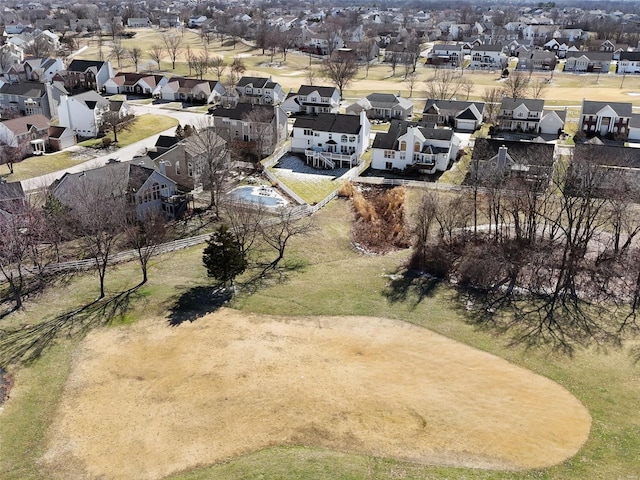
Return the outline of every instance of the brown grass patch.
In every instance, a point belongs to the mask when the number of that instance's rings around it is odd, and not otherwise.
[[[309,445],[426,463],[496,469],[540,468],[555,464],[575,454],[589,435],[590,416],[582,404],[558,384],[498,358],[407,323],[377,318],[350,317],[282,318],[253,315],[225,309],[196,321],[171,328],[161,318],[124,328],[92,332],[75,355],[74,364],[42,464],[55,478],[155,479],[202,464],[211,464],[271,445]]]

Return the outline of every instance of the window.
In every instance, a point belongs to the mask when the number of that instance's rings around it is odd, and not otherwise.
[[[346,143],[348,138],[347,135],[342,135],[341,138],[341,142]]]
[[[406,158],[406,153],[402,152],[400,154],[400,160],[405,160]]]
[[[193,168],[193,164],[192,162],[188,162],[187,167],[187,174],[189,177],[193,177],[194,172]]]
[[[387,170],[391,170],[393,167],[393,163],[391,162],[385,162],[385,167]]]
[[[178,159],[175,164],[175,171],[176,175],[181,175],[180,161]]]
[[[400,144],[400,151],[406,151],[406,143],[405,141],[401,141]]]
[[[151,195],[153,200],[159,200],[160,198],[160,186],[158,183],[154,183],[152,187]]]
[[[421,149],[421,144],[419,142],[415,142],[414,145],[414,152],[419,152]]]
[[[354,136],[350,136],[349,138],[349,142],[354,142],[356,141],[356,137]]]
[[[384,158],[394,158],[395,156],[395,152],[392,150],[385,150],[384,153]]]
[[[312,136],[313,134],[313,130],[309,129],[304,129],[303,131],[303,135],[308,136]]]

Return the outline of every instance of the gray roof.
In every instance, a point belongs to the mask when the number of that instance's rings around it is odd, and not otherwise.
[[[588,115],[596,115],[598,111],[607,106],[611,107],[615,111],[618,116],[623,117],[631,117],[632,113],[632,103],[612,102],[601,102],[595,101],[583,100],[581,113]]]
[[[548,109],[550,110],[543,110],[543,117],[547,115],[548,114],[554,113],[558,115],[558,116],[563,122],[566,121],[566,110],[554,110]]]
[[[358,134],[361,128],[359,116],[352,115],[325,113],[321,113],[316,115],[302,117],[298,117],[294,123],[294,127],[303,128],[326,132],[352,134]]]
[[[613,61],[613,52],[591,51],[567,51],[566,56],[567,59],[580,57],[584,55],[590,60],[605,61]]]
[[[476,102],[449,100],[427,99],[423,113],[427,113],[434,105],[438,109],[440,113],[445,112],[450,116],[454,116],[470,107],[473,103],[481,114],[483,114],[485,107],[485,102]]]
[[[22,187],[21,182],[2,182],[0,185],[0,201],[25,200],[25,195]]]
[[[316,91],[323,97],[330,97],[334,95],[337,91],[336,87],[323,86],[319,86],[301,85],[298,90],[298,95],[307,95],[315,91]]]
[[[618,58],[622,61],[624,60],[633,61],[640,61],[640,51],[632,51],[634,52],[622,51],[624,52],[620,52],[620,57]]]
[[[507,147],[509,156],[518,164],[534,165],[550,167],[553,163],[554,145],[550,144],[535,142],[515,141],[511,141],[500,139],[495,139],[477,138],[474,145],[472,159],[481,161],[490,159],[497,155],[500,147],[503,146]]]
[[[408,128],[413,127],[418,127],[420,131],[427,139],[442,140],[450,141],[453,135],[453,131],[449,129],[439,129],[427,127],[420,123],[400,120],[392,120],[389,129],[387,133],[377,133],[373,143],[373,148],[393,150],[397,148],[397,142],[400,137],[406,133]]]
[[[413,103],[409,100],[392,94],[372,93],[365,98],[371,103],[372,107],[383,107],[390,108],[398,105],[405,109],[412,107]]]
[[[246,120],[248,115],[254,112],[259,112],[260,114],[259,118],[265,121],[271,121],[275,114],[274,107],[266,105],[256,105],[248,103],[238,103],[234,108],[228,108],[218,107],[209,111],[209,114],[215,117],[226,118],[234,120]],[[256,122],[257,117],[252,120]]]
[[[501,109],[506,110],[512,110],[516,109],[520,105],[524,104],[528,110],[533,111],[542,111],[544,107],[544,100],[540,99],[521,99],[503,98],[501,104]]]
[[[46,92],[46,88],[43,83],[29,82],[24,83],[6,84],[0,88],[0,93],[13,95],[17,95],[34,98],[38,98],[44,96]]]

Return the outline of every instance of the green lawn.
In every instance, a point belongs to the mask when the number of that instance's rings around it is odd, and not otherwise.
[[[593,417],[592,435],[579,455],[558,466],[540,471],[508,472],[432,467],[411,463],[304,447],[274,447],[242,456],[219,465],[204,467],[170,477],[171,480],[277,478],[284,479],[381,479],[395,478],[538,479],[633,478],[637,473],[637,453],[640,449],[640,400],[638,378],[640,370],[627,347],[578,349],[572,358],[546,350],[509,346],[510,337],[476,327],[459,307],[450,288],[441,287],[430,293],[421,292],[415,285],[391,293],[389,274],[394,273],[406,258],[406,251],[377,257],[360,255],[351,248],[350,223],[351,213],[345,200],[337,200],[316,215],[318,229],[311,238],[295,240],[286,258],[303,266],[281,282],[268,285],[251,295],[241,292],[230,306],[249,312],[283,315],[368,315],[399,319],[427,327],[446,336],[489,352],[548,377],[566,387],[588,407]],[[68,338],[63,328],[53,347],[36,362],[18,372],[14,397],[0,417],[0,469],[3,480],[48,479],[47,473],[39,471],[36,462],[43,450],[47,427],[51,422],[70,364],[77,338]],[[149,284],[141,289],[123,323],[163,314],[181,293],[194,286],[208,284],[201,262],[201,246],[154,259]],[[87,274],[27,302],[25,312],[11,315],[2,320],[5,327],[31,324],[90,301],[97,292],[97,278]],[[108,292],[115,293],[135,285],[139,278],[138,266],[133,262],[108,272]]]
[[[82,163],[90,159],[89,155],[98,156],[104,154],[99,150],[90,153],[67,150],[62,152],[30,157],[14,165],[14,173],[11,175],[6,165],[1,166],[0,175],[9,182],[19,181],[65,169]],[[178,121],[172,117],[161,115],[144,114],[138,117],[131,130],[120,132],[118,136],[118,146],[123,147],[178,125]],[[101,139],[93,139],[80,143],[80,146],[89,147],[97,146],[102,144]],[[113,138],[113,134],[109,134],[109,138]]]

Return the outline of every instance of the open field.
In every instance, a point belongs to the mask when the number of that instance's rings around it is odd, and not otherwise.
[[[574,74],[555,72],[552,81],[543,94],[551,106],[578,105],[584,97],[604,101],[626,101],[640,107],[640,84],[637,78],[630,76],[624,79],[619,75]],[[234,48],[228,40],[222,46],[219,40],[215,39],[206,47],[212,55],[222,56],[229,62],[236,56],[241,57],[248,68],[244,75],[264,76],[269,74],[286,89],[296,90],[302,84],[309,83],[306,70],[309,66],[309,56],[295,52],[288,52],[286,62],[280,53],[276,54],[271,64],[271,55],[239,41]],[[393,76],[390,66],[385,64],[379,64],[370,66],[368,74],[362,68],[357,78],[344,92],[345,99],[356,99],[373,92],[401,93],[406,97],[409,93],[409,87],[403,79],[404,71],[400,65]],[[499,86],[502,81],[499,72],[481,72],[465,71],[464,75],[471,79],[475,85],[470,94],[470,99],[480,99],[486,86]],[[156,29],[137,29],[134,39],[122,39],[123,47],[139,46],[144,54],[152,44],[160,42],[163,31]],[[193,52],[202,52],[204,47],[202,41],[195,31],[186,30],[183,36],[179,30],[171,30],[173,34],[182,35],[184,47],[188,44]],[[424,96],[422,83],[434,75],[433,69],[418,64],[418,78],[413,96],[416,100]],[[171,70],[168,56],[161,66],[164,73],[183,75],[189,74],[186,64],[186,53],[183,49],[178,57],[178,63],[175,70]],[[80,43],[89,47],[78,58],[98,58],[99,54],[96,39],[82,39]],[[124,60],[120,68],[112,61],[116,70],[129,70],[133,68],[129,60]],[[103,46],[103,56],[108,57],[110,49],[110,40],[106,39]],[[534,73],[533,78],[550,78],[550,73]],[[317,72],[314,84],[327,84],[327,80],[319,77]],[[312,68],[319,70],[319,62],[313,58],[311,62]],[[215,78],[214,73],[209,71],[207,78]]]
[[[59,478],[155,479],[202,464],[215,463],[272,445],[309,445],[429,464],[506,470],[552,466],[575,454],[589,435],[590,414],[572,395],[556,384],[498,358],[407,323],[367,317],[267,317],[225,309],[194,322],[171,329],[160,319],[149,319],[133,327],[105,330],[89,335],[76,355],[52,435],[54,439],[43,460]]]
[[[346,200],[335,200],[316,214],[318,229],[308,238],[294,240],[286,259],[298,268],[287,272],[281,281],[271,280],[255,292],[246,289],[240,278],[240,293],[230,306],[246,315],[286,317],[348,316],[385,318],[417,325],[501,358],[560,384],[584,404],[593,420],[589,438],[577,455],[553,467],[522,471],[502,471],[457,467],[433,466],[380,454],[367,454],[353,448],[343,450],[319,441],[280,447],[276,441],[257,451],[246,451],[217,465],[204,465],[167,477],[171,480],[252,479],[257,477],[287,479],[443,479],[604,479],[629,478],[639,474],[636,452],[640,451],[640,370],[632,350],[639,342],[630,340],[625,345],[578,348],[572,358],[541,348],[536,350],[510,344],[512,338],[478,326],[458,304],[454,294],[447,286],[431,289],[427,283],[395,276],[408,254],[402,251],[382,256],[361,255],[350,246],[350,212]],[[190,334],[195,340],[218,328],[205,318],[172,329],[167,325],[181,299],[208,285],[201,258],[202,246],[153,258],[148,284],[134,292],[127,314],[108,323],[120,325],[116,330],[96,323],[97,330],[81,350],[75,350],[82,332],[72,335],[69,329],[83,330],[80,324],[63,325],[51,348],[26,368],[9,367],[16,375],[15,387],[0,416],[0,475],[3,480],[50,480],[58,471],[48,470],[42,460],[47,448],[55,443],[55,433],[67,403],[60,403],[61,395],[72,395],[75,375],[67,383],[67,372],[85,365],[77,360],[95,338],[123,338],[132,343],[139,331],[155,332],[149,343]],[[97,279],[89,274],[78,276],[26,302],[25,310],[2,318],[3,329],[31,325],[91,302],[97,294]],[[107,276],[107,295],[113,295],[135,286],[140,280],[139,268],[133,263],[114,268]],[[151,370],[156,357],[152,348],[145,351],[154,361],[140,363],[140,368],[149,368],[148,382],[179,381],[178,376],[163,375],[162,367]],[[425,368],[423,347],[404,368],[396,369],[398,377],[417,365],[416,375],[436,375],[435,368]],[[413,338],[426,339],[429,333],[400,327],[408,346]],[[215,309],[203,297],[194,307],[198,316]],[[127,368],[121,368],[121,382],[139,383]],[[312,346],[305,343],[309,357],[288,365],[288,373],[311,358]],[[192,364],[216,362],[215,356],[205,352]],[[389,361],[404,357],[404,352],[394,349]],[[319,330],[316,324],[308,330],[306,340]],[[353,365],[370,358],[364,355],[353,359]],[[207,400],[193,394],[194,402]],[[168,440],[176,449],[182,443]],[[109,407],[100,413],[113,415]],[[170,424],[172,416],[160,417]],[[410,191],[410,198],[415,198],[418,192]],[[200,449],[210,448],[205,441]],[[184,393],[177,389],[176,399]]]

